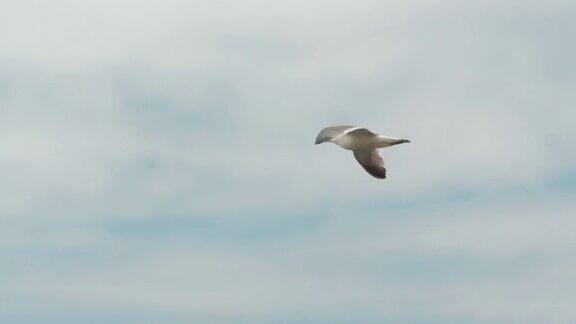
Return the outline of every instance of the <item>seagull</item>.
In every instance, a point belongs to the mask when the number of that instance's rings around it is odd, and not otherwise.
[[[315,144],[330,142],[334,143],[347,150],[352,150],[356,159],[367,172],[374,177],[380,179],[386,178],[386,171],[382,157],[378,153],[377,149],[405,143],[411,143],[406,139],[399,139],[377,134],[365,128],[353,126],[332,126],[322,129],[316,138]]]

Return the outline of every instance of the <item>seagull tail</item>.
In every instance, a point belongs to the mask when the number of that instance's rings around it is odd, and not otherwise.
[[[410,143],[410,140],[404,139],[400,139],[393,141],[391,145],[395,145],[405,143]]]

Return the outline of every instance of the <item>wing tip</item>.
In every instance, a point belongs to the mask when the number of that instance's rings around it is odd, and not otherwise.
[[[382,169],[375,167],[374,167],[367,165],[366,167],[365,165],[365,170],[371,175],[376,178],[381,179],[385,179],[386,177],[386,169]]]

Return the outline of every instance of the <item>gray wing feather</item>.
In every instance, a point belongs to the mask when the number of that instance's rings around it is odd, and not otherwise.
[[[386,178],[386,171],[383,160],[376,150],[370,151],[354,151],[354,155],[356,159],[365,170],[371,175],[376,178],[382,179]]]
[[[348,132],[347,134],[355,136],[375,136],[376,134],[365,128],[358,128]]]

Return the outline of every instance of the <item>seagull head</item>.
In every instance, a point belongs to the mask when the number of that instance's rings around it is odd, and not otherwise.
[[[315,142],[316,145],[319,144],[329,141],[333,138],[329,136],[324,132],[320,132],[317,136]]]

